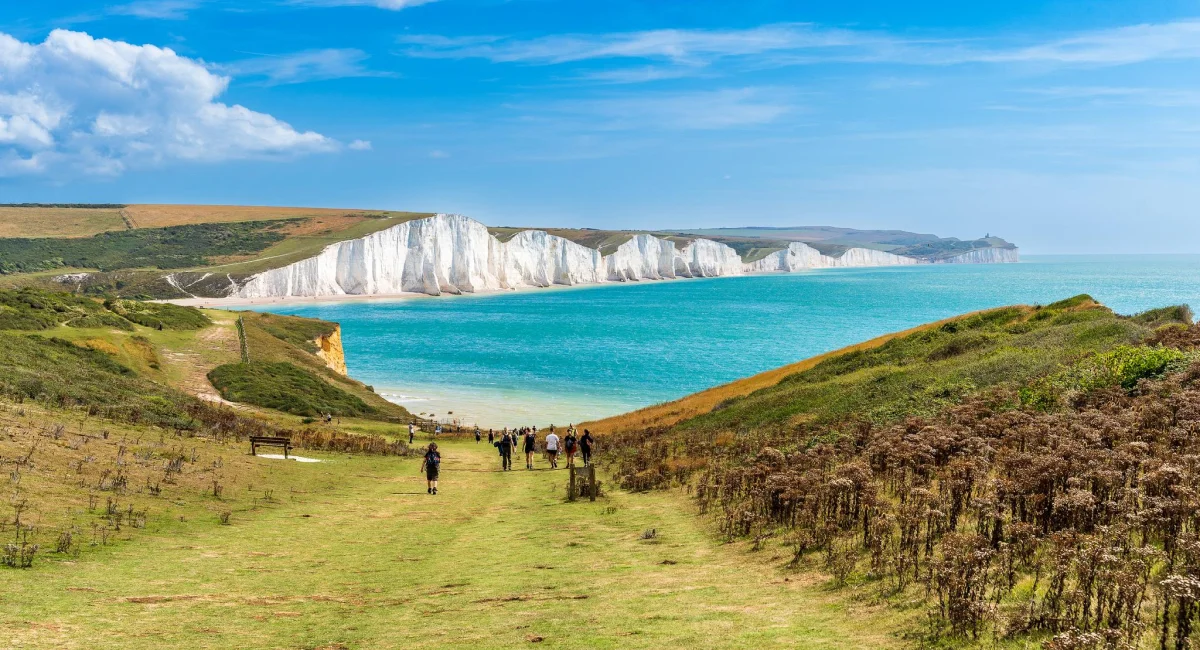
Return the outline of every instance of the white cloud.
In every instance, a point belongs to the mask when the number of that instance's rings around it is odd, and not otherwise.
[[[370,70],[364,64],[369,55],[359,49],[322,49],[299,52],[285,55],[264,55],[230,64],[226,69],[238,76],[262,77],[268,85],[279,85],[342,78],[391,76],[390,73]]]
[[[107,8],[107,13],[114,15],[123,15],[146,19],[183,20],[187,18],[187,12],[199,5],[199,0],[137,0],[124,4]]]
[[[439,0],[291,0],[291,4],[313,6],[333,7],[338,6],[367,6],[396,11],[408,8],[432,3]]]
[[[228,79],[209,70],[202,63],[179,55],[169,49],[94,38],[85,33],[55,30],[41,44],[29,44],[0,32],[0,175],[66,170],[117,175],[131,165],[142,165],[171,160],[216,161],[241,158],[285,156],[336,149],[338,143],[314,131],[302,132],[268,114],[215,101],[227,88]]]
[[[794,109],[778,91],[766,88],[739,88],[677,93],[657,93],[628,97],[617,97],[565,102],[550,105],[538,110],[547,110],[560,117],[583,118],[588,127],[608,130],[653,129],[688,130],[709,130],[762,125],[773,122]]]
[[[349,143],[348,148],[352,150],[361,151],[367,151],[372,149],[372,143],[369,141],[360,139],[356,139]]]
[[[446,159],[451,157],[449,153],[441,150],[433,150],[429,152],[429,158],[440,159]]]
[[[497,62],[516,62],[544,65],[604,59],[657,60],[684,67],[701,67],[726,57],[769,57],[769,64],[794,65],[833,62],[891,63],[915,65],[948,65],[970,63],[1028,63],[1112,66],[1162,59],[1200,58],[1200,20],[1182,20],[1168,23],[1138,25],[1077,33],[1030,44],[1031,39],[1012,35],[989,39],[917,38],[872,31],[833,28],[810,24],[777,24],[738,30],[669,29],[615,33],[556,35],[525,39],[495,36],[448,37],[433,35],[406,35],[398,38],[409,56],[437,58],[482,58]]]

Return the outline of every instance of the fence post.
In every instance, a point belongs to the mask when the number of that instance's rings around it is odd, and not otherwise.
[[[569,467],[569,481],[568,500],[574,502],[577,496],[576,485],[576,469],[573,465]]]
[[[594,464],[589,464],[588,467],[589,493],[590,501],[594,502],[596,499],[596,491],[597,493],[595,474],[595,468]]]
[[[236,322],[236,327],[239,338],[241,359],[243,363],[248,363],[249,361],[248,349],[244,327],[243,317],[239,316]]]

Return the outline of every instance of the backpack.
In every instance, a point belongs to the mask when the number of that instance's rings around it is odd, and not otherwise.
[[[431,466],[435,468],[440,468],[440,453],[436,452],[431,452],[426,455],[426,459],[427,465]]]

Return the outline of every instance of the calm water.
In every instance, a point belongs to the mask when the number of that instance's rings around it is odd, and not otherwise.
[[[684,395],[887,333],[972,310],[1018,303],[1045,303],[1086,292],[1123,314],[1170,304],[1188,303],[1200,307],[1200,256],[1041,256],[1016,265],[957,265],[870,269],[839,269],[776,275],[526,291],[495,295],[371,302],[314,303],[267,307],[273,311],[341,322],[349,373],[410,410],[490,426],[563,424],[619,413]]]

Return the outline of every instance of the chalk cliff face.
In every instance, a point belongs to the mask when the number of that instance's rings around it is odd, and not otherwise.
[[[695,239],[680,247],[673,241],[648,234],[635,235],[607,256],[564,238],[535,230],[522,231],[506,242],[501,242],[481,223],[460,215],[439,214],[428,218],[410,221],[362,238],[331,244],[315,257],[255,275],[230,294],[239,298],[326,297],[344,295],[382,295],[412,292],[436,295],[558,285],[739,275],[749,273],[837,267],[918,264],[920,260],[864,248],[851,248],[838,257],[826,256],[806,244],[794,242],[788,248],[751,263],[744,263],[734,248],[713,240]]]
[[[747,264],[747,269],[756,272],[768,272],[777,271],[790,272],[803,269],[822,268],[909,265],[922,263],[917,259],[866,248],[851,248],[845,251],[839,256],[826,256],[803,242],[792,242],[787,249],[772,253],[761,259]]]
[[[966,263],[981,264],[1004,263],[1019,263],[1019,251],[1015,248],[1010,249],[998,248],[974,249],[967,253],[939,260],[940,263]]]

